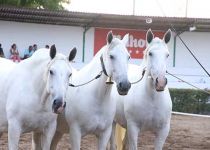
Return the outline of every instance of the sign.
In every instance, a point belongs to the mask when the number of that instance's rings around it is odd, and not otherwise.
[[[145,41],[146,33],[148,31],[140,30],[135,30],[113,29],[95,28],[94,39],[94,56],[105,44],[106,46],[106,40],[107,34],[111,29],[115,36],[120,38],[121,40],[128,32],[129,34],[129,40],[127,44],[127,47],[129,52],[131,56],[131,58],[138,59],[142,59],[143,57],[143,52],[146,47],[146,39]],[[156,37],[162,38],[164,34],[164,32],[153,32]]]

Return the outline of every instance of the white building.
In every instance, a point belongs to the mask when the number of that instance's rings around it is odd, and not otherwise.
[[[82,67],[84,63],[88,63],[94,55],[94,53],[105,41],[106,34],[109,30],[113,30],[113,33],[118,36],[123,36],[126,32],[130,33],[130,40],[128,44],[128,48],[133,58],[130,63],[140,64],[141,60],[141,53],[145,45],[145,31],[150,28],[157,32],[157,34],[161,34],[167,30],[170,26],[172,24],[186,44],[199,60],[209,73],[210,71],[210,31],[210,19],[180,18],[158,17],[150,17],[153,20],[151,24],[147,24],[145,20],[149,17],[142,16],[130,16],[103,14],[85,13],[61,11],[55,11],[27,9],[0,7],[0,42],[4,50],[5,55],[9,58],[9,51],[10,47],[13,43],[17,44],[19,52],[23,57],[24,50],[28,48],[29,45],[37,44],[40,49],[47,44],[49,45],[56,44],[57,49],[63,53],[68,54],[69,50],[74,47],[77,47],[78,51],[76,59],[76,66]],[[210,77],[204,72],[173,31],[173,37],[169,44],[170,56],[168,64],[168,70],[183,79],[201,88],[210,88]],[[169,80],[169,87],[180,88],[193,88],[170,76],[168,76]],[[196,30],[191,32],[188,30],[192,25],[196,25]]]

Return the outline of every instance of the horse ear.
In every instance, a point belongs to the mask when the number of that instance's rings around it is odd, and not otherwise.
[[[74,47],[70,52],[69,57],[69,61],[71,61],[75,58],[77,51],[78,50]]]
[[[170,41],[171,37],[172,34],[170,29],[168,29],[168,30],[164,35],[163,39],[166,44]]]
[[[149,29],[146,34],[146,37],[147,43],[151,43],[151,42],[154,38],[154,34],[153,34],[151,29]]]
[[[107,43],[110,44],[111,43],[113,39],[113,35],[112,31],[109,31],[107,35]]]
[[[127,34],[123,37],[122,41],[126,46],[129,40],[129,34]]]
[[[52,60],[56,55],[56,49],[55,45],[52,45],[50,49],[50,56]]]

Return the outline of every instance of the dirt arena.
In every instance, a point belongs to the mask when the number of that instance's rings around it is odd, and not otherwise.
[[[170,133],[167,139],[167,141],[164,147],[164,150],[210,150],[210,118],[205,118],[188,116],[174,115],[173,115],[171,124],[171,128]],[[139,144],[139,150],[152,150],[154,149],[153,144],[154,136],[150,133],[143,133],[145,134],[140,137],[141,139],[141,144]],[[82,150],[95,150],[96,148],[96,138],[92,136],[88,136],[82,139]],[[21,137],[20,146],[20,150],[30,150],[31,148],[31,136],[30,134],[26,134]],[[67,135],[65,135],[62,140],[59,144],[59,146],[58,150],[69,150],[70,148],[70,144],[68,143],[68,139],[69,139]],[[0,150],[7,150],[7,136],[6,133],[0,141]]]

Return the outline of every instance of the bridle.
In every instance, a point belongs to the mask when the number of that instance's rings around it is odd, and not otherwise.
[[[83,86],[90,83],[95,80],[99,78],[100,78],[103,73],[108,77],[108,81],[107,79],[106,84],[112,84],[115,82],[111,81],[111,77],[110,76],[109,77],[105,68],[104,59],[103,61],[103,57],[101,54],[100,59],[100,61],[102,69],[102,71],[101,71],[92,79],[87,82],[77,85],[75,85],[71,83],[69,83],[69,86],[74,87],[78,87]]]
[[[101,54],[100,59],[101,65],[103,73],[108,77],[109,77],[106,70],[103,59],[103,56]]]

